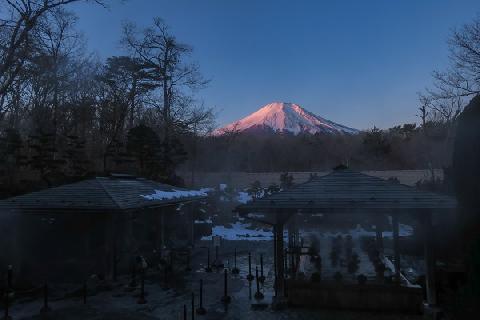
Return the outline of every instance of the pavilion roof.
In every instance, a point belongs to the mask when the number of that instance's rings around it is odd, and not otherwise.
[[[99,177],[43,190],[2,200],[0,200],[0,211],[9,210],[18,210],[24,213],[39,213],[72,212],[79,211],[86,212],[118,212],[166,206],[205,198],[206,194],[201,191],[183,189],[141,178],[122,175],[111,177]]]
[[[259,198],[237,207],[236,211],[243,213],[254,212],[263,212],[279,210],[321,211],[325,212],[348,211],[362,210],[364,211],[380,209],[384,210],[427,209],[456,209],[456,200],[451,197],[421,190],[408,186],[368,175],[348,169],[338,169],[324,176],[314,178],[309,181],[267,196]]]

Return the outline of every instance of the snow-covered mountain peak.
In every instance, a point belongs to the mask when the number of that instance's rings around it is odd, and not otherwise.
[[[309,133],[313,134],[318,133],[343,134],[357,134],[358,130],[344,126],[318,116],[293,103],[278,102],[274,102],[264,106],[255,112],[242,119],[227,125],[214,131],[214,135],[221,135],[227,132],[237,131],[241,132],[246,131],[262,131],[285,132],[294,134],[305,133]]]

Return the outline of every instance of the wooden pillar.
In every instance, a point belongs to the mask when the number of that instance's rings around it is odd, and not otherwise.
[[[165,242],[165,211],[162,207],[160,210],[160,250],[162,255],[164,254]]]
[[[293,218],[288,224],[288,252],[290,256],[287,255],[287,259],[290,258],[289,265],[290,270],[290,274],[293,275],[294,271],[294,262],[295,264],[294,257],[294,232],[295,228]]]
[[[275,298],[277,295],[277,290],[278,292],[277,283],[277,250],[277,240],[276,227],[277,226],[273,225],[273,247],[274,259],[273,263],[274,275],[274,292]]]
[[[384,256],[384,252],[383,247],[384,249],[383,240],[383,223],[381,220],[382,217],[377,217],[376,220],[375,231],[376,229],[376,245],[379,252],[380,256]]]
[[[376,245],[378,250],[381,255],[383,254],[383,236],[381,228],[377,223],[376,228]]]
[[[395,280],[397,284],[400,284],[400,263],[399,242],[399,230],[398,213],[393,213],[392,216],[393,239],[394,253],[394,258],[395,276]]]
[[[301,248],[299,233],[299,224],[297,220],[297,215],[295,215],[291,218],[293,218],[295,222],[294,235],[295,256],[295,270],[298,271],[298,267],[300,263]]]
[[[154,226],[154,232],[153,245],[158,254],[159,252],[160,254],[160,231],[161,227],[160,222],[161,216],[160,211],[156,211],[159,209],[155,209],[151,210],[151,217],[149,217],[149,222],[151,218],[151,222]]]
[[[195,215],[193,203],[190,203],[189,206],[190,215],[191,219],[191,247],[194,248],[195,240]]]
[[[105,234],[104,253],[103,251],[104,257],[103,256],[104,263],[104,267],[102,271],[106,279],[113,279],[113,266],[115,237],[115,222],[113,214],[110,213],[105,215],[105,221],[104,219],[105,227]]]
[[[435,280],[435,261],[434,248],[432,244],[432,239],[433,235],[432,228],[431,213],[432,212],[428,211],[423,213],[424,214],[423,221],[424,248],[424,253],[426,276],[426,283],[427,303],[431,306],[435,306],[437,303],[436,289]]]
[[[284,295],[284,249],[283,236],[284,224],[282,220],[276,223],[274,230],[275,230],[275,241],[276,246],[275,250],[276,256],[276,280],[277,296],[283,297]]]

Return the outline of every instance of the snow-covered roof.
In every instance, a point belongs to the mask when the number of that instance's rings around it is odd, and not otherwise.
[[[201,199],[207,196],[206,192],[202,190],[189,190],[145,179],[126,176],[116,176],[112,177],[99,177],[57,187],[47,189],[11,198],[0,201],[0,210],[20,210],[26,213],[37,213],[46,212],[50,213],[71,211],[102,212],[135,211],[139,209],[166,206]]]

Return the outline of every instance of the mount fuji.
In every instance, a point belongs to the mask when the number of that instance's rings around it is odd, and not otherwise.
[[[255,112],[239,120],[217,129],[212,133],[215,135],[222,135],[229,132],[271,132],[290,133],[296,135],[300,133],[307,133],[314,134],[318,133],[335,134],[358,134],[359,130],[344,126],[318,116],[293,103],[278,102],[274,102],[264,106]]]

